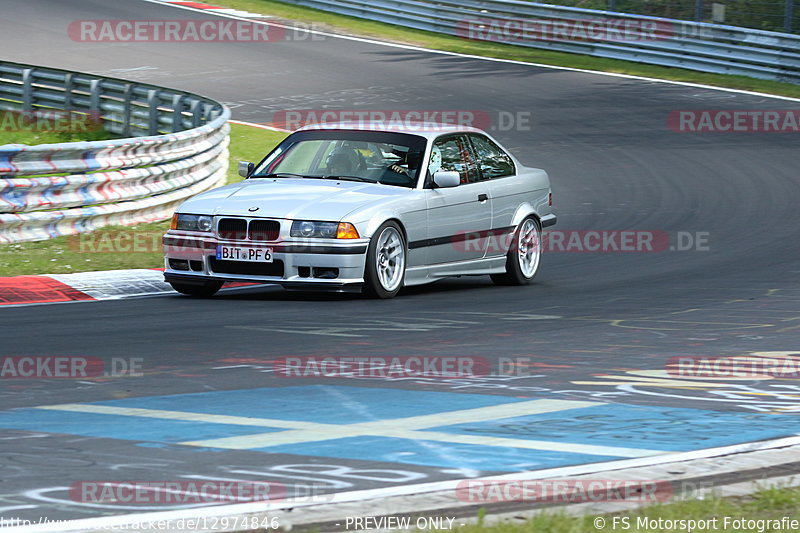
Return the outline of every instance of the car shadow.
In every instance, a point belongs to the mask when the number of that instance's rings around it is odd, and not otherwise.
[[[235,301],[254,301],[259,300],[268,301],[305,302],[331,302],[360,300],[367,301],[374,300],[359,293],[344,293],[317,291],[308,291],[286,290],[277,285],[263,284],[250,287],[240,287],[224,289],[210,298]],[[448,278],[427,284],[403,288],[396,298],[423,297],[445,293],[456,293],[460,291],[489,290],[493,288],[499,288],[490,280],[489,276],[467,276],[460,278]],[[174,298],[190,298],[175,293]]]

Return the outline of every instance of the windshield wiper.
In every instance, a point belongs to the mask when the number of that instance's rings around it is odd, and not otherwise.
[[[358,176],[351,176],[329,175],[324,176],[319,176],[323,179],[332,179],[352,181],[356,181],[370,183],[374,183],[376,181],[365,178]]]

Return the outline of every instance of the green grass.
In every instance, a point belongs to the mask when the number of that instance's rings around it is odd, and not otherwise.
[[[7,144],[21,144],[30,145],[71,142],[103,140],[117,138],[115,135],[105,131],[73,132],[31,131],[4,131],[0,128],[0,146]]]
[[[320,24],[316,29],[326,29],[337,32],[435,49],[479,56],[490,57],[559,66],[609,72],[696,83],[796,97],[800,97],[800,85],[761,80],[740,76],[711,74],[682,69],[648,65],[625,61],[592,57],[576,54],[549,51],[504,44],[474,41],[347,16],[333,14],[311,8],[301,7],[273,0],[216,0],[214,4],[273,16],[290,21]],[[308,46],[325,46],[324,42],[308,41]]]
[[[730,522],[726,525],[724,518],[754,520],[780,520],[784,517],[800,521],[800,488],[774,488],[760,491],[748,497],[728,498],[709,497],[702,500],[691,500],[649,506],[630,512],[603,515],[569,516],[561,512],[544,513],[524,522],[483,525],[481,517],[486,513],[480,512],[478,524],[455,529],[456,533],[584,533],[613,532],[618,533],[641,532],[688,533],[689,522],[669,524],[667,520],[710,520],[716,517],[716,528],[709,523],[705,528],[695,527],[694,532],[701,533],[760,531],[756,528],[737,528]],[[798,531],[790,528],[764,527],[763,532]],[[661,523],[651,522],[662,518]],[[600,526],[600,519],[605,524]],[[662,526],[653,528],[649,525]]]
[[[245,125],[231,124],[230,143],[230,156],[228,174],[228,184],[242,179],[238,175],[237,166],[240,161],[249,161],[257,163],[275,146],[286,137],[288,133],[272,131]]]
[[[98,118],[78,112],[65,112],[58,109],[41,107],[31,111],[25,111],[9,109],[15,107],[20,103],[5,99],[0,99],[5,109],[0,110],[0,146],[7,144],[22,144],[29,145],[72,142],[105,140],[119,138],[119,135],[105,131],[102,124]]]
[[[120,226],[111,226],[86,235],[60,237],[46,241],[0,245],[0,276],[8,276],[32,274],[58,274],[102,270],[137,268],[155,268],[163,266],[163,255],[160,250],[160,237],[169,226],[169,220],[130,227]],[[240,180],[236,168],[239,160],[259,161],[268,151],[285,137],[285,133],[269,131],[248,126],[231,124],[230,160],[227,178],[228,184]],[[134,238],[137,244],[133,249],[154,251],[132,253],[119,251],[121,247],[129,246]]]

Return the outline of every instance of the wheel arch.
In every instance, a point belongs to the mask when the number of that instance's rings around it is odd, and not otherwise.
[[[528,202],[525,202],[519,206],[512,219],[512,225],[515,230],[526,217],[534,217],[540,229],[542,229],[542,225],[541,216],[535,208]]]
[[[401,219],[395,216],[388,218],[381,223],[378,227],[379,227],[388,222],[395,222],[399,227],[403,237],[406,248],[407,251],[408,247],[408,237],[406,228]]]

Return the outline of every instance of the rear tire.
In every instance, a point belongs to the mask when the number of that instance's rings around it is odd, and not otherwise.
[[[223,282],[215,281],[207,282],[201,285],[169,282],[174,290],[182,294],[194,297],[203,298],[211,297],[217,292],[219,291],[223,284]]]
[[[527,217],[519,225],[514,235],[511,248],[507,253],[506,266],[506,272],[502,274],[492,274],[491,278],[496,285],[524,285],[530,283],[538,272],[541,257],[542,245],[542,236],[540,223],[533,217]]]
[[[392,298],[399,292],[403,285],[405,274],[407,253],[405,240],[399,225],[395,222],[389,221],[380,226],[371,239],[367,252],[364,276],[365,284],[363,292],[369,297],[385,299]]]

